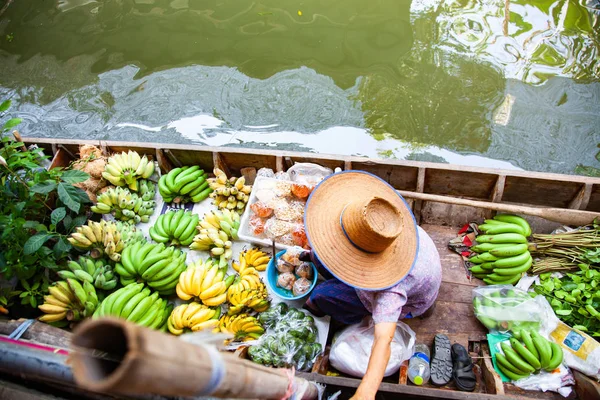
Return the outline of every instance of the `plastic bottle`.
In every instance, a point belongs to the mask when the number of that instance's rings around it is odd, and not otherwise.
[[[412,383],[419,386],[424,384],[428,382],[430,377],[430,352],[428,346],[424,344],[417,344],[415,347],[415,352],[411,358],[410,358],[408,370],[408,377]]]

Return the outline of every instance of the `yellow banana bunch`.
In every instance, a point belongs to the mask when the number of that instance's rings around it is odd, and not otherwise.
[[[213,257],[219,257],[221,267],[225,267],[228,261],[232,256],[232,242],[229,238],[237,239],[237,228],[239,228],[239,216],[237,222],[234,222],[230,212],[219,213],[218,211],[205,214],[204,219],[199,222],[199,234],[194,237],[190,247],[191,250],[209,251]]]
[[[168,320],[167,325],[170,332],[175,335],[180,335],[186,331],[198,331],[206,329],[212,329],[218,326],[220,314],[220,307],[214,309],[193,301],[192,303],[179,305],[173,310]]]
[[[91,250],[90,255],[94,258],[100,258],[105,254],[113,261],[120,261],[122,250],[129,244],[143,239],[143,234],[134,227],[129,224],[120,222],[110,222],[103,220],[96,222],[90,220],[86,225],[81,225],[71,234],[67,240],[75,247],[82,250]]]
[[[255,268],[251,267],[247,267],[242,269],[239,275],[233,284],[229,288],[227,292],[227,299],[231,306],[228,312],[230,315],[237,314],[248,308],[258,312],[266,311],[270,306],[267,289]]]
[[[150,161],[145,154],[142,158],[137,152],[131,151],[114,154],[108,158],[102,177],[111,183],[116,186],[127,186],[134,191],[138,191],[138,179],[148,179],[154,172],[154,161]]]
[[[236,178],[236,177],[227,178],[226,174],[221,170],[216,167],[213,171],[215,178],[211,178],[207,179],[209,186],[213,191],[210,195],[213,200],[213,204],[217,206],[220,210],[230,210],[242,214],[248,201],[252,189],[252,185],[245,185],[245,178],[243,177]]]
[[[233,268],[239,273],[242,269],[243,270],[247,267],[254,267],[258,271],[265,271],[268,264],[271,258],[268,254],[262,251],[257,248],[253,248],[248,250],[243,251],[239,256],[239,263],[233,262],[232,264]]]
[[[45,314],[38,319],[43,322],[56,322],[65,319],[72,321],[78,321],[92,315],[98,306],[98,298],[94,287],[90,282],[84,281],[83,284],[74,279],[68,279],[65,281],[60,281],[56,283],[48,288],[49,295],[44,296],[45,303],[37,307]]]
[[[227,268],[222,268],[213,260],[209,259],[204,262],[200,261],[190,265],[179,277],[179,281],[176,287],[176,292],[179,298],[185,301],[192,299],[199,299],[204,305],[212,307],[219,306],[225,302],[227,298],[227,290],[235,278],[235,276],[225,276]]]
[[[234,335],[234,339],[237,340],[248,341],[257,339],[264,333],[264,329],[255,317],[250,316],[246,314],[239,314],[232,316],[226,315],[222,316],[214,332],[228,333]]]

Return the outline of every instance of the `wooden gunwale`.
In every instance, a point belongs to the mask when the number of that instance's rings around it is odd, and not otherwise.
[[[209,171],[215,166],[234,174],[247,169],[266,167],[279,171],[286,171],[296,162],[313,162],[332,168],[366,170],[384,179],[397,189],[401,190],[499,203],[554,207],[575,210],[600,211],[600,179],[580,176],[474,167],[413,161],[373,159],[362,157],[273,150],[176,144],[41,138],[21,138],[26,145],[36,144],[54,154],[52,166],[66,166],[78,150],[78,146],[86,144],[100,147],[106,154],[131,149],[151,156],[158,161],[161,169],[167,170],[179,165],[197,164]],[[441,329],[466,346],[475,345],[479,354],[488,354],[484,344],[486,330],[478,323],[472,313],[471,290],[482,283],[466,279],[461,258],[447,250],[448,240],[455,236],[457,226],[492,215],[490,209],[451,205],[422,200],[408,200],[418,220],[433,239],[440,253],[444,270],[443,282],[438,299],[438,326],[427,326],[431,322],[415,319],[409,323],[418,335],[430,339],[435,332]],[[381,390],[414,398],[489,399],[516,398],[512,395],[541,398],[538,393],[515,390],[511,385],[501,385],[488,360],[480,360],[478,364],[482,371],[481,391],[474,393],[390,383],[383,383]],[[360,380],[352,378],[332,377],[323,374],[327,365],[317,365],[313,373],[304,375],[322,383],[351,388],[357,387]],[[537,232],[550,231],[556,224],[537,218],[528,218]],[[589,379],[579,373],[578,380],[590,385]],[[457,318],[462,319],[459,327],[442,325],[455,323]],[[544,398],[561,398],[547,393]],[[528,188],[528,193],[520,194],[523,188]]]

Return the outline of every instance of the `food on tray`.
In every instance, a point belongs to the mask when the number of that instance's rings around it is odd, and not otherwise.
[[[295,270],[295,274],[300,277],[305,279],[312,280],[313,278],[313,270],[312,266],[308,263],[307,262],[303,262],[303,263],[296,267]]]
[[[311,285],[311,281],[305,278],[302,278],[298,279],[294,282],[292,291],[295,297],[296,296],[302,295],[305,293],[309,290]]]
[[[256,216],[263,218],[268,218],[272,216],[274,211],[273,208],[270,207],[266,204],[260,201],[258,201],[250,206],[251,210],[255,213]]]
[[[306,186],[307,185],[297,184],[292,184],[292,189],[291,187],[292,194],[296,197],[300,199],[307,199],[310,194],[312,190],[312,189]]]
[[[285,202],[279,202],[273,206],[275,218],[280,220],[287,221],[301,221],[303,217],[304,213],[304,203],[294,202],[289,203],[284,201]]]
[[[265,224],[264,228],[264,232],[268,238],[272,240],[280,237],[288,233],[290,233],[294,226],[294,225],[286,221],[282,221],[277,219],[271,218]]]
[[[282,180],[281,180],[276,183],[274,190],[275,194],[280,197],[289,197],[291,194],[291,186],[292,186],[290,182]]]
[[[249,224],[250,229],[255,236],[260,236],[264,233],[265,225],[265,220],[261,218],[256,215],[254,215],[250,217]]]
[[[292,231],[292,237],[294,244],[294,245],[299,246],[303,248],[309,248],[308,238],[307,238],[304,226],[304,224],[297,224]]]
[[[285,272],[280,274],[277,280],[277,286],[287,290],[292,290],[293,287],[296,280],[296,278],[294,274],[290,272]]]

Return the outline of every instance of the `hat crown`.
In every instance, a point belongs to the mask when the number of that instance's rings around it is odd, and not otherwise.
[[[358,201],[353,202],[347,205],[343,212],[341,220],[345,232],[349,240],[357,247],[368,252],[377,253],[382,251],[389,247],[400,234],[402,227],[402,215],[400,211],[396,206],[385,199],[377,197],[371,197],[366,200]]]

